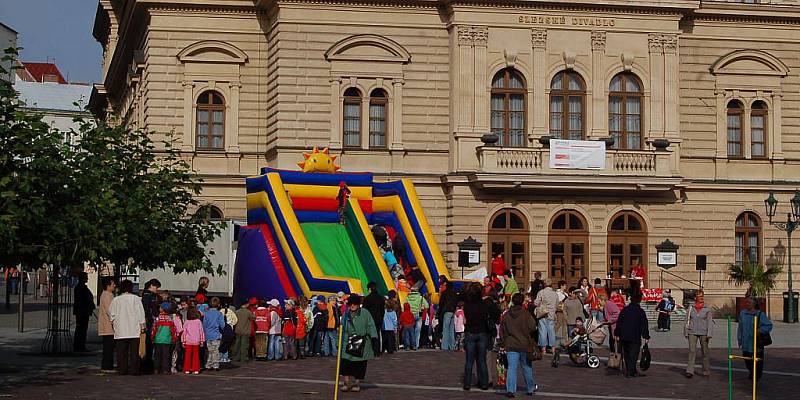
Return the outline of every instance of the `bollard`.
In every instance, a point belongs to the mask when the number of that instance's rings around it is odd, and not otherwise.
[[[343,329],[344,323],[341,323],[339,328],[338,337],[338,346],[336,367],[336,371],[334,391],[334,400],[338,400],[340,372],[341,355],[343,346],[342,339]]]
[[[18,332],[22,333],[24,330],[24,291],[24,286],[20,283],[19,295],[19,299],[18,304],[19,302],[18,325]]]

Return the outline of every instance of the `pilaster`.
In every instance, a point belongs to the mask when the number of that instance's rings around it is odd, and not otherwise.
[[[771,110],[772,114],[772,126],[770,138],[770,145],[772,149],[772,159],[783,159],[782,144],[782,92],[778,90],[772,92],[772,103],[773,109]]]
[[[605,53],[606,41],[606,31],[592,31],[591,36],[592,60],[592,92],[591,107],[593,111],[592,115],[591,128],[589,135],[590,139],[608,136],[608,132],[606,86],[603,61]]]
[[[183,132],[182,151],[190,152],[194,150],[195,144],[193,133],[193,123],[194,119],[193,98],[194,82],[186,80],[180,83],[182,83],[184,95],[183,120]]]
[[[231,97],[230,101],[227,125],[225,132],[226,151],[229,153],[239,153],[240,150],[239,145],[239,107],[241,82],[229,82],[230,97]]]
[[[330,85],[331,116],[330,127],[330,137],[329,148],[342,148],[342,134],[341,130],[342,126],[342,122],[340,119],[343,114],[341,108],[342,102],[340,94],[341,87],[340,87],[342,80],[338,77],[334,77],[329,79]]]
[[[391,124],[392,125],[390,150],[403,150],[403,128],[402,124],[403,106],[403,86],[405,82],[403,79],[396,79],[392,81],[393,93],[393,108]]]
[[[679,138],[679,94],[678,73],[679,73],[678,38],[678,34],[664,34],[662,39],[664,54],[664,96],[665,100],[664,117],[664,131],[665,137],[672,138]]]
[[[490,93],[487,89],[489,79],[487,76],[487,58],[488,26],[476,26],[472,28],[473,35],[472,35],[474,51],[474,101],[473,105],[474,115],[474,120],[473,133],[480,134],[484,134],[489,132],[489,119],[488,112],[490,101],[489,99]]]
[[[663,137],[664,129],[664,113],[665,109],[664,104],[664,65],[663,44],[661,34],[649,34],[648,38],[651,85],[651,105],[649,110],[650,120],[650,131],[648,135],[650,139],[654,138]]]
[[[536,138],[547,135],[546,124],[548,117],[548,102],[544,92],[547,88],[546,75],[546,55],[547,31],[546,29],[535,28],[531,30],[531,43],[533,51],[533,96],[532,107],[534,115],[531,119],[533,123],[533,134],[529,136],[529,140],[533,140]]]

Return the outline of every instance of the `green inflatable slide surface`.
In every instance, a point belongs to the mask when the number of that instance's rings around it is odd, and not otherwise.
[[[367,284],[370,280],[362,264],[345,227],[335,223],[320,223],[311,222],[300,224],[313,253],[325,275],[352,278],[362,281],[365,290]]]

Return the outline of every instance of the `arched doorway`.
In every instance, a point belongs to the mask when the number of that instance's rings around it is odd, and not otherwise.
[[[491,261],[497,255],[501,255],[505,261],[507,268],[510,269],[521,290],[528,285],[530,269],[528,261],[529,243],[529,227],[527,219],[520,211],[508,208],[497,212],[491,217],[488,231],[489,245],[488,249],[487,266],[491,273]]]
[[[575,210],[562,210],[553,217],[549,225],[548,246],[549,255],[548,259],[550,279],[554,281],[565,280],[569,286],[576,284],[582,276],[586,276],[588,269],[587,263],[588,259],[588,226],[583,216]]]
[[[647,260],[647,228],[643,219],[636,213],[632,211],[621,211],[612,217],[608,230],[608,254],[609,260],[607,273],[613,278],[631,277],[631,270],[634,266],[641,265],[645,271],[644,284],[646,288],[649,275]]]

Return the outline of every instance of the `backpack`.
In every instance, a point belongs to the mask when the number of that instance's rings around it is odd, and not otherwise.
[[[158,325],[156,328],[156,334],[155,332],[153,343],[158,344],[171,344],[173,341],[173,336],[171,327],[168,325]]]
[[[330,329],[334,329],[337,327],[337,323],[338,313],[335,307],[330,307],[328,314],[327,328]]]

